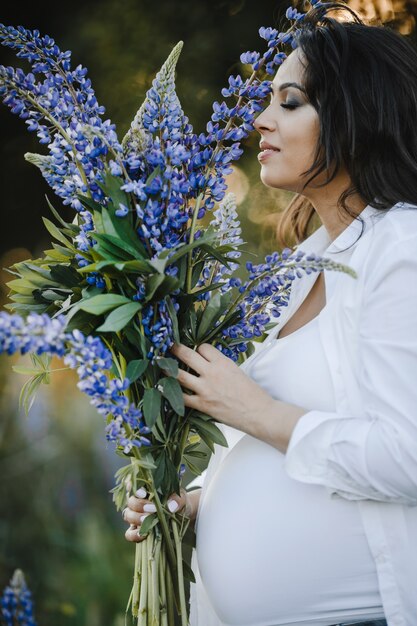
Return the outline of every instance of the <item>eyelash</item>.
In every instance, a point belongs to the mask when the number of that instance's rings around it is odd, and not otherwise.
[[[293,110],[299,106],[298,104],[292,103],[283,103],[282,102],[281,107],[291,110]]]

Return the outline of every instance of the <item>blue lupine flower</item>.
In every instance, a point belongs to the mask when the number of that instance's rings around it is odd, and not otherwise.
[[[66,320],[62,315],[51,320],[48,315],[31,314],[24,320],[19,316],[0,312],[0,353],[6,352],[10,355],[16,353],[55,354],[63,358],[66,365],[76,370],[79,377],[78,387],[90,397],[90,402],[109,422],[106,431],[107,439],[123,446],[126,453],[134,446],[151,445],[150,440],[145,435],[151,432],[143,421],[141,410],[128,400],[123,393],[130,385],[129,379],[110,379],[106,373],[112,368],[112,354],[104,345],[100,338],[85,335],[76,329],[70,333],[65,331]],[[133,434],[129,436],[127,425]],[[112,422],[117,419],[117,423],[111,427]]]
[[[32,595],[26,584],[25,580],[21,571],[17,569],[9,585],[4,589],[3,594],[0,600],[0,611],[1,623],[5,626],[14,626],[18,624],[21,626],[36,626],[34,614],[34,607],[32,599]]]

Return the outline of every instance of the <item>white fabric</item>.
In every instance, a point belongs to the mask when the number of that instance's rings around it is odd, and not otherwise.
[[[228,626],[269,626],[313,623],[319,626],[329,626],[339,622],[383,617],[375,565],[367,543],[357,503],[344,500],[331,500],[323,486],[307,485],[289,478],[284,469],[285,455],[274,447],[245,434],[225,459],[209,487],[200,512],[197,541],[197,554],[199,571],[212,604],[222,623]],[[279,340],[272,339],[246,369],[247,374],[273,396],[292,403],[298,401],[302,407],[335,410],[335,399],[329,369],[322,346],[316,317],[293,333]]]
[[[367,206],[361,214],[366,223],[365,232],[355,244],[361,228],[359,221],[353,221],[332,244],[323,226],[298,247],[302,250],[343,258],[337,251],[351,245],[349,265],[357,271],[358,279],[336,272],[326,272],[326,290],[330,280],[334,282],[333,294],[319,317],[320,334],[335,392],[336,411],[313,408],[298,421],[291,438],[283,466],[289,477],[302,483],[324,486],[329,497],[357,502],[369,547],[376,566],[380,592],[388,626],[415,626],[417,617],[417,435],[417,387],[412,378],[417,369],[417,214],[415,206],[399,203],[386,214]],[[197,583],[191,586],[191,626],[221,626],[206,596],[198,570],[196,555],[194,550],[192,564]],[[205,496],[218,469],[244,433],[222,426],[229,443],[228,450],[217,445],[206,472],[196,525],[197,534]],[[302,302],[317,277],[313,274],[294,281],[290,301],[271,333],[277,332]],[[246,369],[256,357],[256,352],[241,366]]]

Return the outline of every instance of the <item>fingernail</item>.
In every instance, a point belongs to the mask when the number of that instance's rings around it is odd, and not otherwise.
[[[167,504],[168,508],[171,512],[175,512],[179,507],[178,503],[174,500],[169,500]]]
[[[137,498],[144,498],[147,494],[146,490],[142,487],[138,489],[135,494]]]
[[[140,521],[143,522],[148,515],[144,515],[140,517]]]
[[[146,504],[143,506],[143,510],[148,512],[152,513],[156,512],[156,506],[153,504]]]

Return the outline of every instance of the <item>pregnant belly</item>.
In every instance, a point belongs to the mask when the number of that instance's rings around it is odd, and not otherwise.
[[[225,624],[237,626],[292,623],[317,618],[317,624],[332,624],[332,616],[362,616],[357,612],[365,608],[364,616],[369,615],[369,606],[377,607],[380,602],[375,566],[367,544],[356,502],[330,497],[324,487],[304,484],[288,477],[283,467],[285,456],[273,447],[246,434],[229,453],[208,486],[199,511],[196,548],[199,569],[206,591],[217,614]]]

